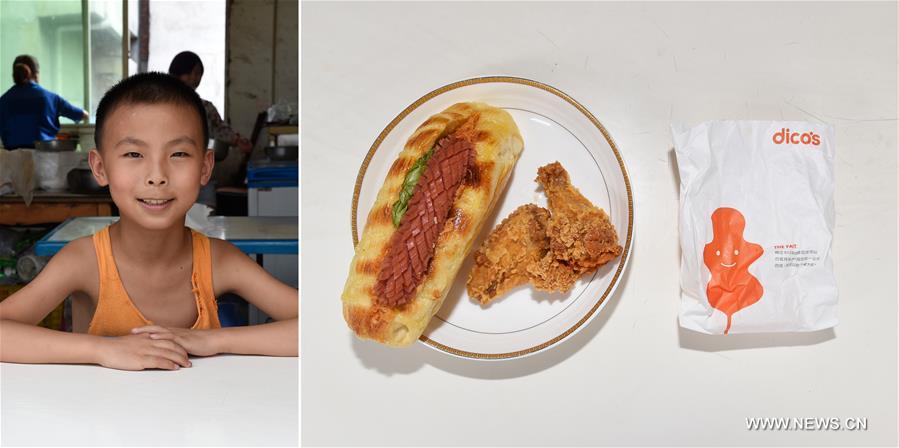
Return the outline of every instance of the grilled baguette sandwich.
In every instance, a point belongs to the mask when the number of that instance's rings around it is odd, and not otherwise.
[[[458,103],[431,117],[415,130],[392,165],[372,207],[352,261],[342,297],[344,319],[356,335],[391,346],[406,346],[418,339],[439,309],[475,239],[503,189],[523,148],[523,141],[516,124],[506,111],[483,103]]]

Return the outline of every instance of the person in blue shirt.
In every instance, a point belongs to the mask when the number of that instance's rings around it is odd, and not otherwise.
[[[73,105],[55,93],[45,89],[38,84],[39,66],[35,57],[28,55],[21,55],[15,58],[13,65],[13,77],[15,84],[0,97],[0,139],[6,149],[33,148],[35,141],[46,141],[55,139],[60,127],[59,116],[67,117],[74,121],[87,120],[89,115],[86,111]]]

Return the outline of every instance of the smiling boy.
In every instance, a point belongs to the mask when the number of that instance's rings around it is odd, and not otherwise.
[[[125,79],[107,92],[98,108],[95,138],[98,147],[89,153],[90,166],[99,185],[108,185],[121,219],[94,235],[72,241],[53,257],[37,278],[0,304],[0,361],[27,363],[92,363],[118,369],[137,370],[148,368],[174,369],[191,366],[188,355],[206,356],[221,353],[297,356],[297,290],[279,282],[229,242],[207,237],[184,226],[185,216],[213,171],[213,153],[206,148],[208,133],[202,102],[195,92],[177,79],[161,73],[143,73]],[[215,298],[228,292],[238,294],[274,318],[277,322],[247,327],[220,328]],[[75,305],[93,316],[86,334],[60,332],[34,326],[71,293]]]

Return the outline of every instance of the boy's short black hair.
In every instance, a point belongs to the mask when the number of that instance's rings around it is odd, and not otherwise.
[[[205,108],[201,99],[195,91],[180,80],[167,74],[159,72],[147,72],[133,75],[119,82],[107,91],[100,102],[96,113],[95,134],[95,145],[100,149],[105,123],[111,113],[119,106],[130,104],[159,104],[163,103],[186,106],[195,111],[202,125],[203,136],[204,140],[196,143],[206,148],[209,137],[209,131]]]

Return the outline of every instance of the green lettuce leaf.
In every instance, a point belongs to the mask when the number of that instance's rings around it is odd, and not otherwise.
[[[414,189],[427,166],[427,163],[435,150],[436,144],[418,159],[409,170],[406,174],[400,191],[398,200],[392,205],[392,219],[395,227],[399,227],[401,219],[407,210],[409,201],[411,199]]]

